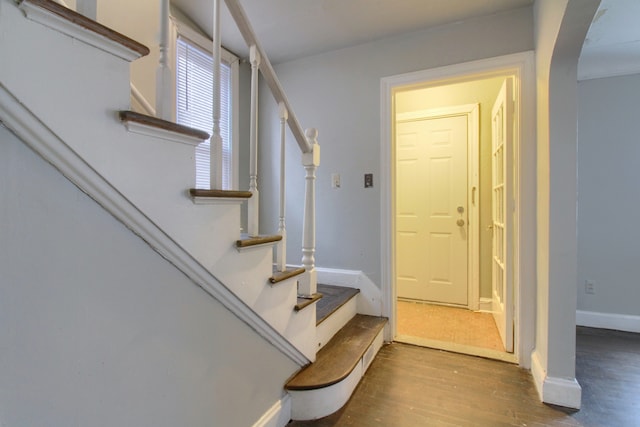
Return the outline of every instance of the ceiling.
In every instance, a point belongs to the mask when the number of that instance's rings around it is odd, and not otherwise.
[[[452,23],[478,16],[485,16],[531,5],[534,0],[240,0],[264,49],[273,63],[278,63],[413,31]],[[640,27],[637,23],[640,16],[640,0],[603,0],[588,33],[579,63],[579,80],[614,75],[640,73]],[[173,4],[194,20],[205,33],[212,35],[212,0],[172,0]],[[243,57],[248,57],[248,50],[235,25],[222,25],[222,42],[226,48]],[[222,1],[222,23],[233,22]]]
[[[640,73],[640,0],[602,0],[598,11],[595,16],[586,38],[579,62],[578,75],[579,80],[620,75]]]
[[[463,20],[476,16],[489,15],[529,5],[534,0],[240,0],[264,49],[273,63],[277,63],[350,46],[373,40]],[[212,0],[172,0],[173,4],[194,20],[197,25],[208,34],[212,35]],[[246,57],[248,50],[234,25],[222,25],[222,43],[227,49]],[[222,2],[222,22],[233,22]]]

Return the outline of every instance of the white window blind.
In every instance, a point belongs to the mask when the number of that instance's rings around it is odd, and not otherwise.
[[[213,127],[213,102],[212,98],[213,90],[212,78],[213,60],[211,54],[198,47],[186,39],[179,37],[177,41],[177,106],[176,115],[177,123],[205,131],[211,134]],[[231,113],[232,101],[232,76],[230,63],[221,62],[221,118],[220,125],[222,141],[222,167],[223,189],[231,189],[232,157]],[[196,188],[210,189],[210,176],[211,160],[210,139],[196,147]]]

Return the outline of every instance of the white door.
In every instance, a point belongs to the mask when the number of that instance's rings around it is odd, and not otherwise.
[[[466,114],[444,117],[424,118],[396,123],[396,280],[398,297],[411,299],[467,306],[468,301],[467,270],[468,257],[467,232],[467,151],[468,127]]]
[[[512,220],[514,211],[513,196],[513,164],[512,160],[513,138],[513,80],[509,77],[503,84],[492,110],[492,215],[493,237],[492,262],[492,309],[494,318],[506,351],[513,352],[513,284],[511,270],[513,249],[512,244]]]

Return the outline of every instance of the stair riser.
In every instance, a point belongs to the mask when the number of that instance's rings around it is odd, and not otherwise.
[[[327,344],[332,337],[348,322],[357,314],[357,300],[360,295],[356,295],[348,301],[317,326],[316,331],[316,339],[317,343],[316,347],[318,351]]]
[[[347,402],[375,356],[382,346],[384,329],[382,329],[376,336],[374,340],[358,363],[355,369],[343,380],[337,383],[327,387],[314,390],[294,391],[290,390],[289,393],[292,399],[292,410],[291,417],[295,420],[312,420],[321,418],[329,415],[337,411]]]

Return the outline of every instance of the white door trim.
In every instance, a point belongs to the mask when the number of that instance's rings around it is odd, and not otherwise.
[[[480,287],[479,272],[479,212],[477,200],[479,196],[479,104],[465,104],[456,106],[442,107],[397,114],[395,122],[408,121],[430,118],[438,118],[456,116],[467,116],[467,166],[468,174],[467,181],[468,231],[469,239],[467,243],[468,272],[467,277],[467,307],[472,310],[479,310]],[[391,221],[392,233],[395,233],[395,220]],[[393,204],[395,203],[394,192],[395,187],[391,188]],[[394,138],[390,143],[394,145]]]
[[[396,290],[393,257],[395,246],[392,223],[394,216],[392,199],[393,179],[393,160],[392,147],[395,112],[393,105],[394,92],[400,88],[405,90],[412,85],[421,87],[438,86],[512,74],[515,78],[516,114],[514,160],[516,171],[514,194],[515,217],[514,224],[514,262],[513,269],[515,302],[515,355],[521,367],[530,368],[535,336],[536,266],[535,248],[536,238],[536,184],[535,81],[534,52],[530,51],[410,73],[381,78],[381,121],[381,163],[380,167],[381,203],[381,259],[383,315],[390,319],[385,339],[391,341],[396,336]]]

